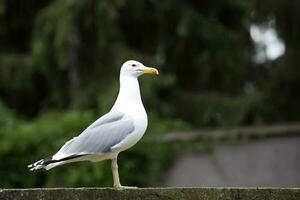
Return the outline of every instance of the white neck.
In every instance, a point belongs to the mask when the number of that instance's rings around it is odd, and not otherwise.
[[[112,109],[116,109],[117,110],[122,111],[135,108],[139,108],[141,105],[143,109],[144,109],[141,98],[139,85],[138,78],[127,75],[120,75],[120,87],[118,96],[116,101]]]

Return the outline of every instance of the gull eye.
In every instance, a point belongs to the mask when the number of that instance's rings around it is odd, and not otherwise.
[[[133,67],[134,67],[138,66],[135,64],[130,65]]]

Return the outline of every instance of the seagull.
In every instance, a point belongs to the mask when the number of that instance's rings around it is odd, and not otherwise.
[[[128,60],[122,66],[120,72],[120,89],[116,100],[110,111],[98,119],[85,129],[81,134],[66,142],[59,150],[56,154],[47,158],[38,161],[28,166],[31,171],[43,168],[47,170],[62,165],[69,163],[83,161],[90,161],[95,162],[110,159],[114,184],[114,188],[117,190],[132,188],[133,187],[122,186],[120,183],[117,160],[119,153],[130,148],[134,145],[141,139],[145,132],[148,124],[147,114],[143,105],[140,92],[138,77],[144,74],[153,74],[158,75],[159,73],[157,69],[144,66],[142,63],[132,60]]]

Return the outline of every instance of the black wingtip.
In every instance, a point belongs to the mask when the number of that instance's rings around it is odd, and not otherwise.
[[[73,159],[87,155],[85,154],[83,155],[74,155],[68,156],[64,158],[58,160],[54,160],[51,158],[53,158],[52,156],[38,161],[34,163],[27,166],[31,172],[32,171],[39,169],[44,168],[48,165],[53,163],[69,160]]]

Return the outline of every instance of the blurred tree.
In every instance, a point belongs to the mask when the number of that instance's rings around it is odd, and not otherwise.
[[[285,54],[280,59],[276,60],[272,63],[268,63],[267,66],[269,73],[269,78],[265,81],[267,86],[266,91],[269,96],[269,102],[273,107],[274,112],[273,114],[273,118],[279,121],[299,120],[300,107],[298,105],[300,101],[299,88],[300,90],[300,68],[298,62],[300,55],[300,38],[299,40],[300,32],[300,1],[290,1],[278,0],[272,1],[266,0],[268,1],[257,1],[256,6],[256,20],[261,23],[267,22],[271,20],[275,22],[275,27],[285,44]]]
[[[183,116],[186,120],[199,125],[205,125],[202,117],[197,117],[190,111],[197,112],[202,116],[201,109],[194,110],[195,106],[180,109],[182,104],[190,105],[189,100],[185,96],[202,100],[211,94],[220,93],[219,97],[224,97],[243,94],[244,84],[252,80],[251,54],[252,48],[248,29],[250,21],[251,4],[249,0],[244,2],[236,1],[207,1],[199,3],[193,1],[179,2],[170,1],[158,2],[146,0],[142,1],[80,1],[70,0],[65,2],[57,1],[51,1],[43,8],[37,7],[36,16],[28,20],[30,24],[34,24],[32,31],[27,29],[26,34],[32,34],[30,59],[27,63],[29,70],[28,79],[32,79],[28,84],[35,88],[29,97],[31,101],[25,105],[18,102],[11,101],[12,96],[18,100],[24,88],[20,86],[21,91],[11,95],[11,89],[4,84],[1,90],[5,101],[12,107],[16,108],[24,114],[33,114],[41,109],[49,107],[63,108],[74,107],[88,107],[96,105],[95,91],[101,93],[107,90],[107,83],[117,82],[116,75],[121,64],[126,59],[132,58],[145,61],[152,65],[159,65],[163,73],[160,84],[149,82],[157,93],[157,96],[146,92],[145,103],[151,102],[162,111],[159,115],[175,117]],[[25,63],[21,63],[17,70],[23,70]],[[6,13],[10,13],[13,8],[6,8]],[[22,27],[17,26],[18,31],[23,31]],[[7,33],[3,38],[10,37]],[[28,37],[23,39],[28,42]],[[202,96],[198,94],[208,94]]]

